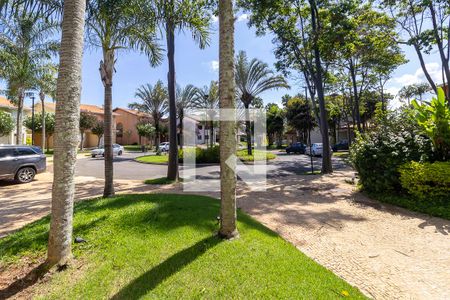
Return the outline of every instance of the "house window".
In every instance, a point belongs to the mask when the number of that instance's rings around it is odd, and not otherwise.
[[[202,138],[201,134],[200,136],[199,134],[197,137],[198,140],[201,140]]]

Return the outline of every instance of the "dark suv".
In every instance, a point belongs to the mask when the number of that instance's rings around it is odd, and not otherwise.
[[[302,143],[298,142],[297,142],[289,145],[286,149],[286,153],[288,154],[292,153],[296,153],[305,154],[306,149],[306,145]]]
[[[32,181],[37,173],[45,172],[46,168],[46,156],[44,155],[39,147],[20,145],[0,145],[0,179],[14,179],[20,183],[27,183]]]

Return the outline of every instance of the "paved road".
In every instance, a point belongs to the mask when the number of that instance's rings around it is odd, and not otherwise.
[[[134,161],[135,158],[144,155],[139,152],[127,152],[123,155],[114,158],[114,178],[126,180],[142,180],[167,176],[167,165],[144,164]],[[287,155],[286,153],[276,152],[278,156],[275,160],[269,162],[267,169],[267,178],[295,175],[300,175],[311,170],[310,161],[310,157],[305,155]],[[100,157],[98,158],[85,157],[77,160],[76,175],[100,178],[104,178],[104,159]],[[218,178],[220,174],[218,165],[199,165],[196,170],[197,178],[213,179]],[[339,158],[333,158],[333,167],[336,169],[342,169],[346,164]],[[320,170],[321,166],[321,158],[313,158],[314,170]],[[182,164],[180,169],[183,170]]]

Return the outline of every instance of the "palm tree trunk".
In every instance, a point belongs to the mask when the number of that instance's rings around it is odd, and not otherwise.
[[[180,125],[180,131],[179,135],[180,139],[179,137],[180,148],[182,151],[183,147],[183,132],[184,128],[183,123],[183,117],[181,113],[180,115],[180,119],[179,117]]]
[[[84,143],[84,132],[82,129],[80,132],[80,138],[81,142],[80,140],[80,145],[79,147],[80,151],[83,151]]]
[[[250,114],[249,109],[249,105],[244,105],[245,109],[246,121],[245,120],[246,129],[245,127],[246,133],[247,145],[247,149],[248,155],[252,155],[252,142],[251,127]]]
[[[209,132],[210,138],[210,147],[212,148],[214,145],[214,122],[212,119],[210,122],[210,134]]]
[[[79,137],[79,107],[81,91],[81,72],[84,36],[85,0],[64,0],[62,34],[59,69],[57,87],[54,142],[54,174],[52,192],[52,204],[47,259],[47,266],[66,265],[71,257],[74,184],[74,175]]]
[[[113,149],[112,145],[113,137],[112,110],[112,87],[114,67],[114,50],[104,50],[104,54],[103,57],[104,61],[101,65],[101,70],[103,67],[102,80],[104,84],[104,155],[105,171],[105,183],[103,197],[105,198],[114,196],[113,171]]]
[[[160,127],[159,120],[155,120],[155,151],[157,152],[159,151],[160,137]]]
[[[22,92],[20,92],[18,98],[17,114],[16,123],[16,144],[19,145],[23,143],[23,138],[22,134],[23,128],[23,111],[24,93]]]
[[[167,45],[167,53],[169,65],[168,78],[169,106],[169,156],[168,169],[167,176],[168,180],[178,180],[178,156],[177,133],[176,116],[175,81],[175,63],[174,61],[175,49],[174,26],[170,20],[168,20],[166,25]]]
[[[220,154],[221,198],[221,221],[219,235],[228,239],[239,236],[236,224],[236,159],[228,159],[236,154],[236,121],[220,121]],[[219,3],[219,25],[220,29],[219,62],[219,78],[220,109],[235,109],[235,87],[234,64],[234,17],[232,0],[221,0]]]
[[[44,151],[45,144],[46,140],[46,129],[45,110],[45,105],[44,107],[45,99],[45,94],[41,91],[39,95],[40,97],[42,108],[42,119],[41,140],[42,150]]]

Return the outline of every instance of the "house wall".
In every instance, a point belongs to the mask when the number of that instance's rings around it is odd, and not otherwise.
[[[116,136],[116,142],[122,145],[139,144],[139,136],[137,132],[136,126],[140,120],[139,116],[131,113],[125,110],[119,108],[113,111],[117,114],[116,119],[116,128],[119,123],[122,124],[123,128],[122,132],[122,136]],[[148,144],[148,140],[146,138],[142,138],[142,144]],[[129,136],[125,133],[130,130],[131,134]]]

